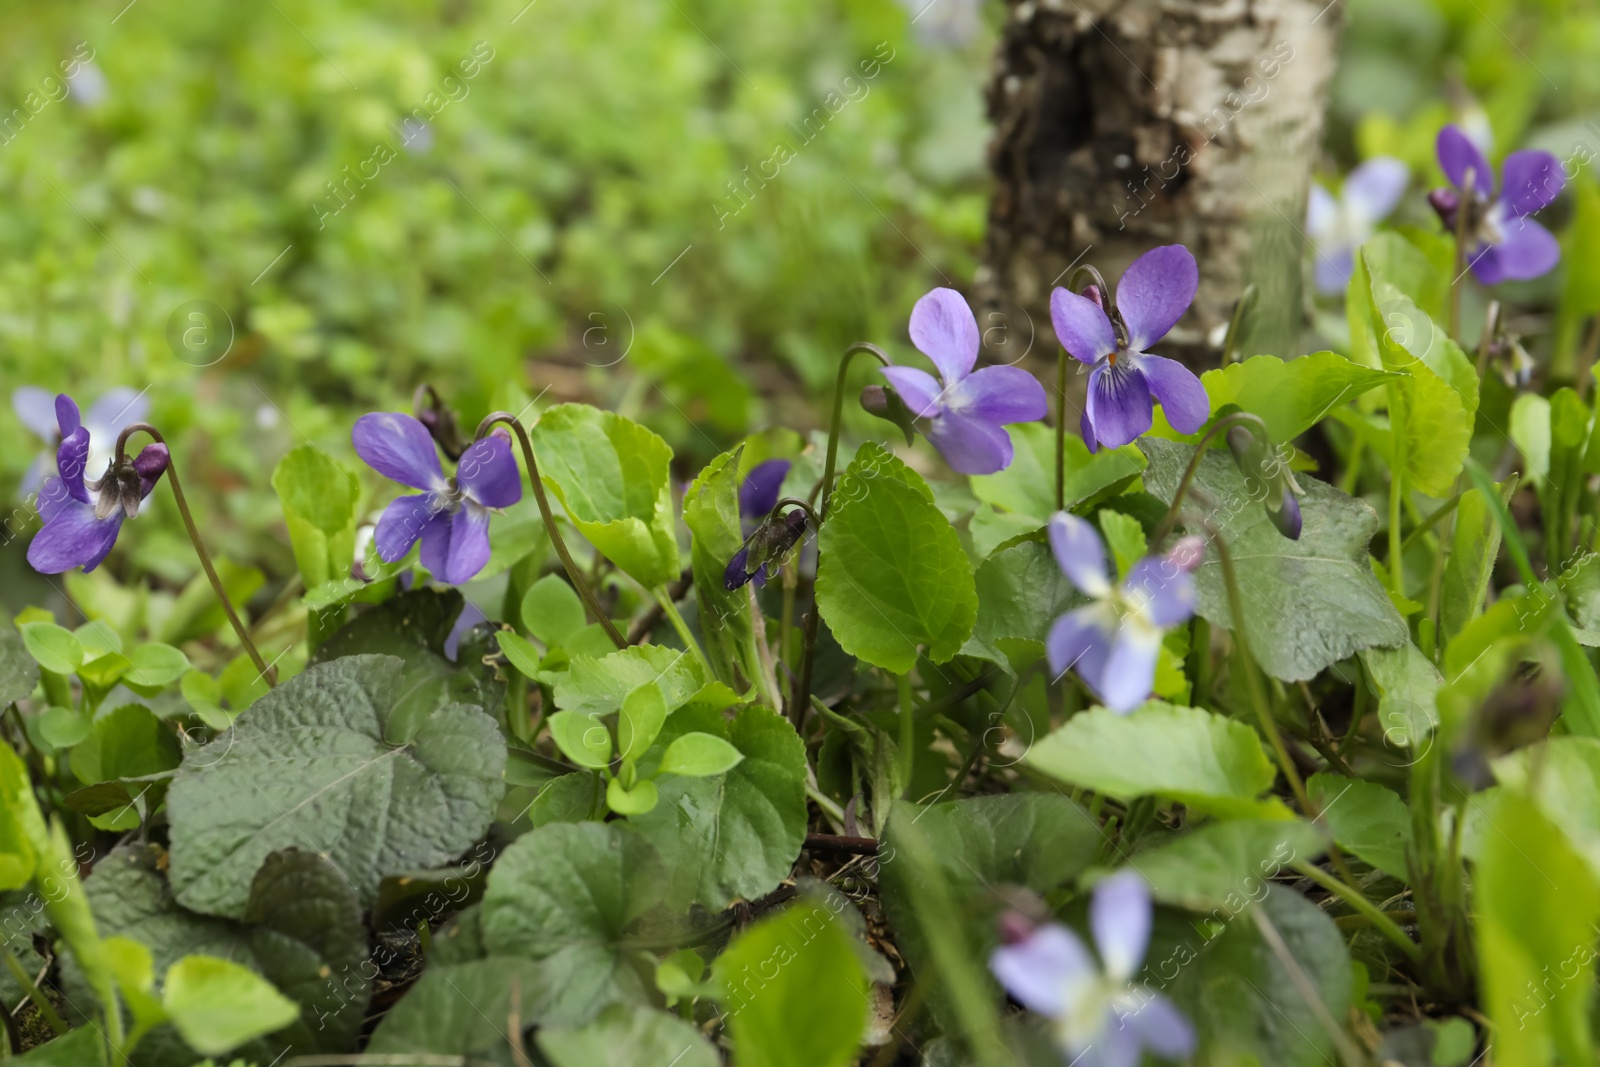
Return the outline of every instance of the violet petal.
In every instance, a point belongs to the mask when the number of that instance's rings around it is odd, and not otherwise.
[[[1100,446],[1115,448],[1128,444],[1149,430],[1153,420],[1153,405],[1149,387],[1142,372],[1125,364],[1101,366],[1092,371],[1088,385],[1085,412]]]
[[[1458,126],[1448,125],[1440,130],[1436,142],[1437,157],[1441,167],[1456,188],[1465,191],[1468,187],[1468,174],[1472,174],[1471,191],[1476,197],[1489,198],[1493,196],[1495,186],[1493,172],[1483,153]]]
[[[1090,925],[1106,975],[1114,981],[1126,983],[1136,974],[1146,952],[1151,927],[1152,906],[1149,888],[1143,877],[1134,870],[1123,869],[1101,880],[1095,887],[1089,913]]]
[[[1008,433],[1003,427],[980,418],[946,410],[932,419],[926,435],[952,470],[962,474],[979,475],[996,473],[1009,465],[1013,457],[1013,446]]]
[[[1186,434],[1197,432],[1210,417],[1210,399],[1199,378],[1180,362],[1145,352],[1139,357],[1137,367],[1144,376],[1149,390],[1162,405],[1165,416],[1173,429]]]
[[[1197,291],[1199,278],[1197,262],[1187,248],[1176,244],[1154,248],[1142,255],[1132,263],[1119,281],[1116,292],[1116,304],[1129,333],[1128,347],[1134,351],[1144,351],[1167,334],[1189,308]]]
[[[919,299],[913,309],[909,325],[910,337],[916,348],[934,362],[945,385],[952,385],[970,372],[975,363],[980,344],[980,336],[975,318],[965,299],[952,288],[936,288]]]
[[[1081,362],[1092,365],[1116,350],[1116,338],[1111,324],[1104,310],[1092,300],[1058,286],[1051,293],[1051,311],[1052,323],[1058,339],[1068,353]]]
[[[1486,246],[1470,260],[1474,276],[1486,286],[1510,280],[1527,280],[1541,276],[1554,268],[1559,261],[1561,252],[1557,239],[1538,222],[1526,217],[1507,221],[1507,237],[1501,244]]]
[[[457,465],[457,483],[467,497],[486,508],[500,508],[512,506],[522,499],[522,478],[508,438],[493,433],[473,443],[462,455]]]
[[[421,422],[406,413],[383,412],[367,414],[358,419],[352,431],[354,449],[368,465],[390,479],[413,488],[428,491],[439,491],[445,488],[445,480],[433,439]]]
[[[97,519],[93,505],[73,500],[61,506],[35,536],[27,552],[28,562],[41,574],[58,574],[80,566],[88,573],[101,563],[113,546],[125,514],[119,509],[103,520]]]

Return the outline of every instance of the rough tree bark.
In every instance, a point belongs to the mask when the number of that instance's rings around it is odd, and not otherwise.
[[[1334,66],[1342,4],[1325,0],[1009,0],[1009,13],[986,97],[995,129],[989,160],[996,181],[978,297],[990,314],[1021,308],[1039,329],[1035,353],[1056,351],[1048,325],[1048,291],[1070,281],[1069,265],[1090,262],[1112,282],[1135,256],[1157,244],[1183,243],[1201,265],[1200,294],[1161,352],[1192,362],[1215,361],[1217,344],[1240,294],[1253,282],[1259,296],[1242,332],[1241,352],[1291,355],[1302,325],[1302,233],[1307,193],[1320,142],[1327,90]]]

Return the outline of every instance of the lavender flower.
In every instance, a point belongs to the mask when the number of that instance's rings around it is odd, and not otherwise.
[[[1312,184],[1308,205],[1307,233],[1315,247],[1314,278],[1318,291],[1329,294],[1342,293],[1348,284],[1354,266],[1354,252],[1372,236],[1376,225],[1392,212],[1406,189],[1410,171],[1403,162],[1391,157],[1379,156],[1362,163],[1350,172],[1337,199],[1319,185]]]
[[[913,345],[937,366],[939,380],[916,368],[893,366],[882,370],[911,412],[928,425],[924,433],[952,469],[962,474],[991,474],[1006,468],[1013,458],[1013,446],[1005,424],[1042,420],[1048,411],[1044,389],[1032,375],[1014,366],[991,366],[973,371],[981,342],[976,321],[964,299],[952,289],[938,287],[917,300],[908,325]]]
[[[490,509],[507,507],[521,500],[521,480],[508,437],[498,431],[473,443],[461,457],[454,477],[446,479],[433,440],[426,427],[414,417],[400,413],[370,413],[358,419],[352,434],[355,450],[369,466],[397,482],[422,491],[419,495],[401,496],[388,505],[378,523],[374,539],[380,559],[391,563],[404,557],[420,537],[422,542],[421,563],[437,578],[452,585],[467,582],[484,567],[490,558],[489,527]]]
[[[38,510],[45,523],[28,548],[27,560],[39,573],[56,574],[81,566],[87,573],[99,565],[111,550],[125,518],[133,518],[169,464],[169,453],[163,444],[149,444],[133,459],[109,466],[101,478],[85,480],[91,449],[91,430],[82,422],[78,406],[64,393],[54,400],[60,443],[56,458],[58,474],[47,479],[38,497]]]
[[[1056,619],[1045,641],[1052,672],[1057,675],[1072,667],[1109,710],[1124,715],[1142,704],[1151,691],[1164,631],[1192,617],[1196,594],[1190,572],[1204,554],[1187,538],[1165,557],[1147,557],[1135,564],[1120,587],[1110,582],[1101,537],[1087,521],[1060,511],[1049,522],[1048,532],[1054,555],[1064,574],[1093,601]]]
[[[1168,999],[1144,986],[1130,984],[1146,954],[1153,911],[1147,885],[1137,873],[1125,869],[1102,880],[1094,889],[1090,910],[1090,924],[1102,966],[1098,968],[1079,936],[1057,922],[1038,926],[1018,941],[996,948],[990,958],[990,969],[1014,1000],[1051,1021],[1057,1041],[1074,1067],[1133,1067],[1141,1062],[1145,1049],[1163,1058],[1182,1059],[1192,1054],[1197,1040],[1190,1024]]]
[[[1527,149],[1509,154],[1502,165],[1504,187],[1497,198],[1495,175],[1483,153],[1458,126],[1450,125],[1440,131],[1436,145],[1439,162],[1455,189],[1434,189],[1429,196],[1430,203],[1453,234],[1464,225],[1468,263],[1477,279],[1485,285],[1536,278],[1550,271],[1560,259],[1560,246],[1552,234],[1528,216],[1551,203],[1566,183],[1558,159],[1548,152]]]
[[[1166,335],[1190,306],[1198,287],[1198,267],[1191,253],[1179,244],[1151,249],[1132,263],[1122,277],[1116,292],[1117,324],[1113,322],[1099,302],[1058,286],[1051,296],[1052,321],[1059,341],[1075,359],[1092,366],[1081,427],[1082,437],[1092,452],[1099,446],[1115,448],[1132,442],[1152,427],[1153,399],[1162,402],[1169,424],[1182,434],[1198,431],[1210,417],[1210,400],[1198,378],[1180,363],[1149,353],[1147,349]]]
[[[82,417],[81,423],[91,437],[91,449],[81,473],[84,478],[94,479],[102,477],[111,457],[116,437],[125,426],[147,418],[149,404],[143,393],[128,387],[115,387],[103,394]],[[40,486],[48,475],[55,473],[53,451],[59,447],[62,437],[57,427],[56,394],[35,386],[23,386],[13,391],[12,404],[19,421],[45,443],[49,450],[33,463],[25,475],[21,487],[24,493],[31,492]]]

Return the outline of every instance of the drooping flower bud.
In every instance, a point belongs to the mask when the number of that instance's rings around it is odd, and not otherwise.
[[[892,423],[902,431],[908,446],[913,443],[915,416],[896,391],[892,388],[880,385],[869,385],[863,388],[860,399],[861,407],[868,413]]]
[[[1289,469],[1288,463],[1271,448],[1264,434],[1259,436],[1244,426],[1236,424],[1227,431],[1226,441],[1245,480],[1247,490],[1253,499],[1261,499],[1273,524],[1285,537],[1298,541],[1302,528],[1302,517],[1298,502],[1300,489]]]
[[[1457,213],[1460,208],[1460,196],[1451,188],[1438,188],[1430,191],[1427,198],[1429,203],[1441,220],[1446,229],[1453,232],[1456,226]]]
[[[1203,561],[1205,552],[1205,540],[1197,535],[1188,535],[1179,539],[1167,554],[1167,558],[1183,571],[1191,573],[1199,567]]]
[[[806,533],[807,515],[802,509],[794,508],[782,515],[769,515],[746,540],[737,553],[733,556],[724,572],[724,587],[729,591],[735,591],[753,580],[759,587],[777,573],[784,557]]]
[[[425,385],[418,389],[414,404],[415,417],[428,431],[435,442],[452,462],[459,461],[471,443],[461,430],[453,410],[445,404],[433,388]]]

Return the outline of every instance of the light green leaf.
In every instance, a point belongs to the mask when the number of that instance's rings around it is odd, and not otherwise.
[[[759,922],[742,932],[713,964],[713,979],[721,988],[721,1000],[732,1035],[735,1057],[742,1067],[840,1067],[853,1061],[862,1039],[867,1018],[868,982],[849,935],[824,905],[801,902]],[[754,984],[747,978],[752,972],[760,976]]]
[[[107,1061],[107,1047],[102,1029],[85,1025],[71,1029],[67,1033],[34,1048],[10,1061],[16,1067],[104,1067]]]
[[[58,674],[71,675],[84,663],[84,650],[79,640],[71,631],[51,622],[37,621],[22,624],[19,628],[27,650],[41,668]]]
[[[50,707],[39,716],[38,725],[40,736],[54,749],[68,749],[80,744],[90,736],[93,726],[91,717],[72,708],[60,707]]]
[[[132,685],[158,689],[178,680],[191,667],[187,657],[181,650],[172,646],[158,643],[147,643],[135,648],[129,658],[130,667],[123,678]]]
[[[743,448],[718,456],[702,471],[684,494],[684,521],[691,534],[691,561],[699,607],[699,620],[706,639],[707,652],[719,673],[728,678],[735,678],[734,667],[747,679],[759,678],[761,669],[755,649],[747,590],[728,591],[722,581],[727,565],[744,542],[738,495],[743,479],[741,460]]]
[[[1213,414],[1230,403],[1263,419],[1274,444],[1289,443],[1333,412],[1387,381],[1397,378],[1398,374],[1362,365],[1335,352],[1323,351],[1288,360],[1269,355],[1258,355],[1219,369],[1208,370],[1199,377],[1209,396]],[[1187,438],[1172,430],[1166,420],[1164,408],[1156,408],[1152,435],[1181,440],[1198,438],[1198,433]]]
[[[205,1055],[222,1055],[255,1038],[282,1029],[298,1017],[300,1008],[251,970],[229,960],[195,954],[181,959],[165,973],[161,1003],[173,1025],[191,1047]]]
[[[957,534],[935,504],[923,480],[882,447],[870,442],[861,448],[839,483],[819,538],[820,561],[815,593],[823,618],[845,652],[896,673],[906,673],[915,665],[919,647],[925,647],[929,661],[943,663],[955,656],[972,632],[978,603],[971,568]]]
[[[1306,783],[1308,793],[1339,845],[1366,863],[1404,882],[1409,882],[1408,852],[1412,849],[1413,834],[1409,809],[1397,794],[1377,783],[1320,773],[1312,776]]]
[[[530,586],[521,601],[520,616],[529,633],[548,647],[565,647],[567,641],[588,624],[582,600],[569,584],[558,575],[552,574],[541,578]]]
[[[645,587],[659,586],[677,578],[680,572],[669,468],[673,452],[659,436],[625,417],[581,404],[560,404],[545,412],[531,432],[543,480],[559,499],[573,525],[605,556]]]
[[[708,778],[673,776],[658,780],[663,803],[646,816],[631,820],[631,826],[652,841],[666,862],[673,881],[673,899],[690,898],[717,912],[736,899],[754,900],[776,887],[790,872],[803,844],[807,823],[805,792],[806,760],[804,745],[787,721],[770,709],[750,707],[741,710],[730,726],[721,724],[721,716],[701,716],[712,721],[695,724],[699,730],[721,729],[743,758],[725,774]]]
[[[554,1067],[661,1067],[720,1067],[721,1060],[714,1048],[694,1025],[675,1016],[644,1006],[614,1005],[605,1010],[590,1024],[581,1028],[550,1026],[541,1028],[537,1036],[538,1045]]]
[[[1098,514],[1098,520],[1118,575],[1125,578],[1130,568],[1149,553],[1144,531],[1138,520],[1132,516],[1108,509],[1102,509]]]
[[[307,589],[314,589],[327,582],[347,578],[353,560],[360,486],[357,478],[309,442],[294,449],[280,460],[273,472],[272,485],[281,501],[295,559]]]
[[[73,751],[71,758],[72,771],[86,784],[157,774],[176,769],[180,762],[180,751],[175,732],[144,705],[131,704],[118,707],[96,719],[86,740]]]
[[[39,683],[39,667],[31,655],[20,633],[9,624],[0,623],[0,708],[27,698]]]
[[[243,912],[252,876],[268,853],[291,846],[324,850],[370,903],[384,874],[443,864],[461,853],[486,830],[504,790],[505,744],[493,720],[472,705],[438,703],[419,722],[406,744],[388,744],[385,731],[403,693],[402,662],[394,657],[362,655],[319,664],[274,689],[215,742],[190,751],[168,793],[172,885],[180,902],[200,912],[236,916]]]
[[[741,752],[725,739],[706,733],[693,732],[679,736],[666,748],[658,773],[697,777],[709,777],[725,773],[740,763],[744,757]]]
[[[1074,715],[1060,728],[1036,743],[1025,759],[1031,766],[1053,777],[1124,801],[1149,794],[1178,800],[1205,812],[1256,814],[1262,809],[1256,798],[1270,787],[1276,774],[1255,731],[1245,723],[1203,710],[1151,701],[1124,717],[1099,707]]]
[[[1014,460],[1005,470],[991,475],[972,476],[969,480],[974,494],[979,500],[1007,512],[1033,519],[1030,529],[1042,526],[1057,509],[1055,493],[1055,431],[1041,422],[1017,424],[1007,428],[1014,445]],[[1138,449],[1130,445],[1091,454],[1077,433],[1065,434],[1065,507],[1069,508],[1132,481],[1143,469],[1146,461]]]
[[[36,862],[36,854],[27,828],[24,824],[24,813],[32,801],[32,784],[26,766],[10,744],[0,745],[0,892],[26,886],[32,878]]]
[[[1511,405],[1509,436],[1524,458],[1527,476],[1532,480],[1542,482],[1549,473],[1551,441],[1551,406],[1548,398],[1535,393],[1522,393]]]
[[[613,778],[607,784],[606,792],[607,806],[615,813],[626,816],[642,815],[654,809],[659,801],[658,787],[653,780],[640,781],[631,789],[624,788],[620,778]]]
[[[1443,680],[1437,667],[1410,641],[1396,648],[1365,648],[1358,654],[1378,697],[1377,712],[1385,746],[1396,749],[1416,748],[1424,743],[1438,723],[1437,695]]]
[[[1492,817],[1499,831],[1486,833],[1473,876],[1474,929],[1484,1009],[1495,1026],[1496,1062],[1536,1064],[1593,1062],[1594,1056],[1591,1021],[1595,982],[1594,924],[1600,917],[1600,889],[1595,882],[1593,847],[1587,863],[1560,828],[1568,813],[1553,815],[1511,789],[1502,795]],[[1593,778],[1584,785],[1592,799]]]
[[[1442,648],[1473,618],[1482,610],[1501,543],[1501,529],[1484,495],[1475,487],[1464,492],[1457,506],[1450,551],[1446,561],[1441,589],[1439,643]],[[1515,485],[1506,485],[1506,493],[1511,492]]]
[[[559,711],[549,717],[548,724],[552,738],[565,756],[580,766],[596,770],[604,769],[609,765],[613,751],[611,735],[605,724],[592,713]]]
[[[1399,646],[1409,638],[1405,624],[1370,568],[1366,549],[1377,529],[1377,517],[1371,507],[1314,478],[1301,479],[1306,492],[1301,501],[1304,528],[1298,541],[1285,538],[1270,521],[1263,504],[1253,498],[1242,474],[1226,452],[1212,450],[1203,458],[1193,481],[1211,503],[1203,508],[1224,538],[1236,566],[1252,655],[1269,674],[1286,681],[1307,680],[1362,648]],[[1145,478],[1148,491],[1169,504],[1193,452],[1186,446],[1148,438],[1143,444],[1151,460]],[[1206,560],[1195,573],[1198,614],[1217,625],[1232,629],[1234,625],[1220,563],[1214,551],[1208,551]]]
[[[551,991],[543,1013],[547,1022],[581,1026],[612,1002],[642,1002],[645,990],[637,974],[621,953],[622,941],[633,923],[656,903],[662,890],[661,860],[647,841],[622,824],[552,823],[522,836],[505,849],[491,871],[482,904],[483,939],[499,953],[527,956],[538,961]]]
[[[642,685],[653,682],[660,687],[669,711],[674,710],[693,697],[706,681],[693,657],[684,652],[658,645],[632,646],[598,658],[574,655],[565,676],[555,682],[556,706],[577,713],[602,715],[619,710],[628,695]]]
[[[1173,840],[1139,852],[1132,862],[1136,871],[1146,879],[1156,901],[1200,912],[1220,911],[1234,916],[1262,898],[1271,879],[1296,860],[1310,862],[1327,849],[1322,832],[1308,822],[1286,819],[1238,819],[1207,823]]]
[[[660,688],[652,681],[635,688],[623,701],[618,720],[618,755],[624,759],[639,759],[654,742],[666,720],[668,709]]]
[[[1600,885],[1600,740],[1584,737],[1553,737],[1537,745],[1519,750],[1492,762],[1497,781],[1526,795],[1548,816],[1553,826],[1566,837],[1578,856],[1588,863],[1596,883]],[[1493,821],[1520,840],[1520,831],[1500,816]]]
[[[541,657],[537,650],[529,640],[509,630],[496,631],[495,637],[500,649],[514,668],[525,677],[536,678],[541,674]]]

